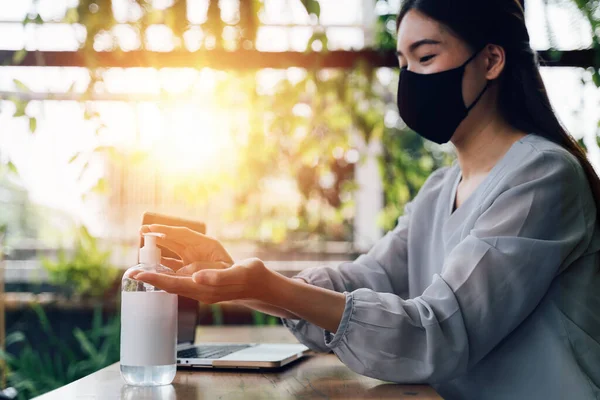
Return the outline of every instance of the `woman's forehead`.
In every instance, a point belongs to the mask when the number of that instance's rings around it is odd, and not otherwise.
[[[420,12],[416,10],[410,10],[403,18],[400,23],[397,38],[397,50],[401,52],[408,50],[411,44],[426,39],[434,40],[443,43],[448,41],[452,35],[442,24]]]

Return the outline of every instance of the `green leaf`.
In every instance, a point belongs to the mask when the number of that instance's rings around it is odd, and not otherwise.
[[[88,109],[87,106],[84,111],[84,119],[87,120],[91,120],[100,116],[98,112],[95,110]]]
[[[13,79],[13,82],[19,91],[28,93],[30,90],[23,82],[17,79]]]
[[[19,363],[20,360],[19,360],[10,354],[1,349],[0,350],[0,360],[2,360],[9,364],[9,365],[14,366],[14,365]]]
[[[223,325],[223,312],[220,305],[218,304],[212,304],[210,307],[212,312],[213,320],[213,325],[217,325],[218,326]]]
[[[17,118],[18,117],[26,116],[25,110],[25,106],[20,102],[14,102],[14,103],[16,107],[15,112],[13,115],[13,117]]]
[[[74,87],[76,83],[76,81],[73,81],[69,86],[66,92],[69,93],[74,93]]]
[[[551,60],[556,61],[560,61],[564,53],[565,52],[560,50],[554,49],[552,49],[548,51],[548,54]]]
[[[92,192],[98,194],[104,194],[108,193],[109,186],[107,180],[104,178],[99,178],[97,182],[91,189]]]
[[[63,359],[63,355],[59,352],[54,359],[54,368],[56,372],[58,377],[63,381],[67,381],[66,372],[66,370]]]
[[[82,167],[77,179],[78,181],[82,179],[83,175],[85,174],[88,169],[90,161],[88,160],[87,160]]]
[[[99,146],[95,148],[94,148],[93,152],[96,153],[106,153],[110,156],[116,156],[118,152],[116,147],[114,146]]]
[[[35,132],[37,128],[37,119],[34,117],[30,117],[29,120],[29,128],[31,133],[35,133]]]
[[[40,304],[36,303],[32,303],[31,307],[37,315],[41,326],[43,331],[49,336],[54,336],[54,333],[51,326],[49,321],[45,313]]]
[[[8,170],[12,173],[16,175],[18,175],[18,170],[15,164],[11,161],[10,160],[7,164]]]
[[[17,118],[18,117],[26,116],[26,108],[29,103],[29,101],[23,100],[16,98],[14,98],[11,100],[15,106],[15,111],[13,115],[13,117]]]
[[[308,14],[313,14],[317,16],[318,17],[320,17],[320,5],[318,0],[302,0],[302,4],[303,4]]]
[[[89,334],[90,339],[94,345],[94,346],[98,347],[100,344],[101,334],[103,326],[102,325],[103,321],[102,320],[102,306],[98,305],[94,309],[92,320],[92,326],[91,330]]]
[[[16,51],[13,55],[13,56],[12,60],[13,64],[20,64],[24,59],[27,54],[27,50],[23,49]]]
[[[600,87],[600,69],[594,72],[592,76],[594,84],[598,87]]]
[[[12,344],[25,342],[26,338],[23,332],[19,331],[15,331],[7,335],[6,339],[5,340],[5,346],[11,346]]]
[[[68,163],[73,163],[81,154],[81,152],[78,152],[76,153],[69,159]]]
[[[261,312],[252,310],[253,325],[258,326],[266,325],[265,324],[266,315]]]
[[[76,328],[72,331],[77,340],[81,348],[85,354],[94,359],[98,355],[97,351],[81,329],[80,328]]]
[[[68,9],[65,15],[63,22],[70,24],[77,23],[79,20],[79,14],[76,6],[72,8]]]
[[[13,82],[19,91],[22,92],[28,93],[32,91],[21,81],[17,79],[13,79]]]

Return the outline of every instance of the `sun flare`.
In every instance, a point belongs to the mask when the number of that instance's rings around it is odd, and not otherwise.
[[[154,161],[158,162],[161,172],[167,175],[185,177],[189,175],[204,174],[217,174],[235,160],[235,147],[232,140],[226,114],[217,109],[200,109],[195,104],[185,103],[169,107],[164,112],[164,119],[162,127],[154,127],[153,129],[159,130],[151,147],[150,153]]]

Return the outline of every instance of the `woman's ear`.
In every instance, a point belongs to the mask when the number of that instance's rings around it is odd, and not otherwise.
[[[498,45],[490,44],[485,48],[486,60],[485,58],[487,72],[486,75],[486,79],[490,80],[494,80],[498,78],[504,69],[506,60],[504,48]]]

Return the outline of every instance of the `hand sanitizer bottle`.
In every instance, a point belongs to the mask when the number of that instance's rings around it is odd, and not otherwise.
[[[144,246],[140,249],[139,256],[140,263],[126,271],[122,280],[121,317],[121,354],[120,365],[121,375],[127,384],[139,386],[154,386],[170,384],[173,380],[176,374],[177,318],[177,296],[166,292],[146,283],[129,278],[134,271],[144,271],[174,273],[171,269],[160,264],[161,253],[156,244],[157,238],[166,236],[159,233],[145,233],[144,238]]]

